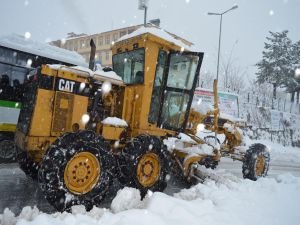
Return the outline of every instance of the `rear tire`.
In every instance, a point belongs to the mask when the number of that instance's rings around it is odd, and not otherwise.
[[[148,190],[155,192],[156,191],[162,191],[166,188],[167,184],[166,179],[167,171],[167,167],[168,163],[166,159],[167,148],[161,141],[158,137],[146,135],[140,135],[127,143],[120,157],[119,161],[119,165],[121,177],[119,178],[120,182],[127,186],[133,187],[139,189],[141,192],[141,196],[143,197],[147,194]]]
[[[244,157],[243,166],[242,173],[243,171],[243,177],[251,180],[256,181],[258,178],[266,176],[269,168],[270,156],[270,154],[267,149],[265,145],[257,143],[250,146],[246,153]]]
[[[109,148],[104,142],[102,137],[98,136],[92,131],[80,131],[75,133],[66,133],[52,144],[46,153],[41,164],[39,171],[39,185],[47,200],[59,211],[70,211],[72,206],[77,205],[84,205],[88,211],[95,205],[98,206],[102,201],[110,186],[114,172],[114,160],[113,155],[109,152]]]
[[[0,141],[0,161],[6,163],[14,162],[16,159],[16,146],[13,140],[4,140]]]

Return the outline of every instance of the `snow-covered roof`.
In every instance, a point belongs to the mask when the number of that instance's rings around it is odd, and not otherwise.
[[[83,66],[87,67],[87,64],[84,59],[81,55],[75,52],[64,49],[54,46],[51,45],[47,43],[44,43],[30,39],[31,38],[28,39],[21,35],[15,34],[9,34],[11,35],[1,36],[0,39],[0,46],[1,46],[21,51],[48,58],[71,64]]]
[[[160,28],[156,27],[145,27],[143,26],[131,33],[123,36],[119,39],[118,38],[117,42],[127,39],[132,38],[136,36],[138,36],[142,34],[150,33],[156,36],[166,40],[184,49],[192,51],[193,50],[192,47],[185,44],[181,41],[177,39],[174,38],[174,37],[164,30]]]

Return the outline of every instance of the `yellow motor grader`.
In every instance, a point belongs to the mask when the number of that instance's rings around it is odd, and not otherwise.
[[[143,196],[149,191],[163,191],[167,184],[166,176],[175,166],[186,180],[198,178],[193,172],[193,165],[208,162],[218,162],[221,156],[220,151],[191,133],[187,134],[193,140],[192,144],[182,140],[183,148],[179,148],[175,145],[167,150],[164,140],[185,132],[198,76],[203,58],[203,53],[187,51],[182,51],[182,47],[169,40],[163,38],[150,31],[114,43],[112,47],[113,59],[113,71],[94,72],[82,68],[51,65],[44,65],[31,73],[24,85],[25,89],[15,139],[18,150],[17,156],[20,166],[27,175],[38,179],[39,185],[47,200],[59,211],[69,210],[74,205],[83,204],[88,209],[100,204],[111,187],[113,179],[117,178],[122,185],[134,187],[140,190]],[[205,146],[211,148],[209,152],[205,151],[191,152],[193,146]],[[191,150],[186,151],[186,144]]]

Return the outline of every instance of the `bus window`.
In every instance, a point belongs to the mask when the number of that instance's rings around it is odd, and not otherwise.
[[[2,64],[0,62],[0,100],[13,101],[15,101],[20,102],[22,96],[24,79],[26,75],[29,71],[29,69],[25,68],[18,67],[10,65]]]

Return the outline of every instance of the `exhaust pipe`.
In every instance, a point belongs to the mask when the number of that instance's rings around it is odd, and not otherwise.
[[[93,40],[94,39],[91,39],[90,44],[91,49],[90,56],[89,65],[89,69],[93,71],[95,66],[95,60],[96,46]]]

